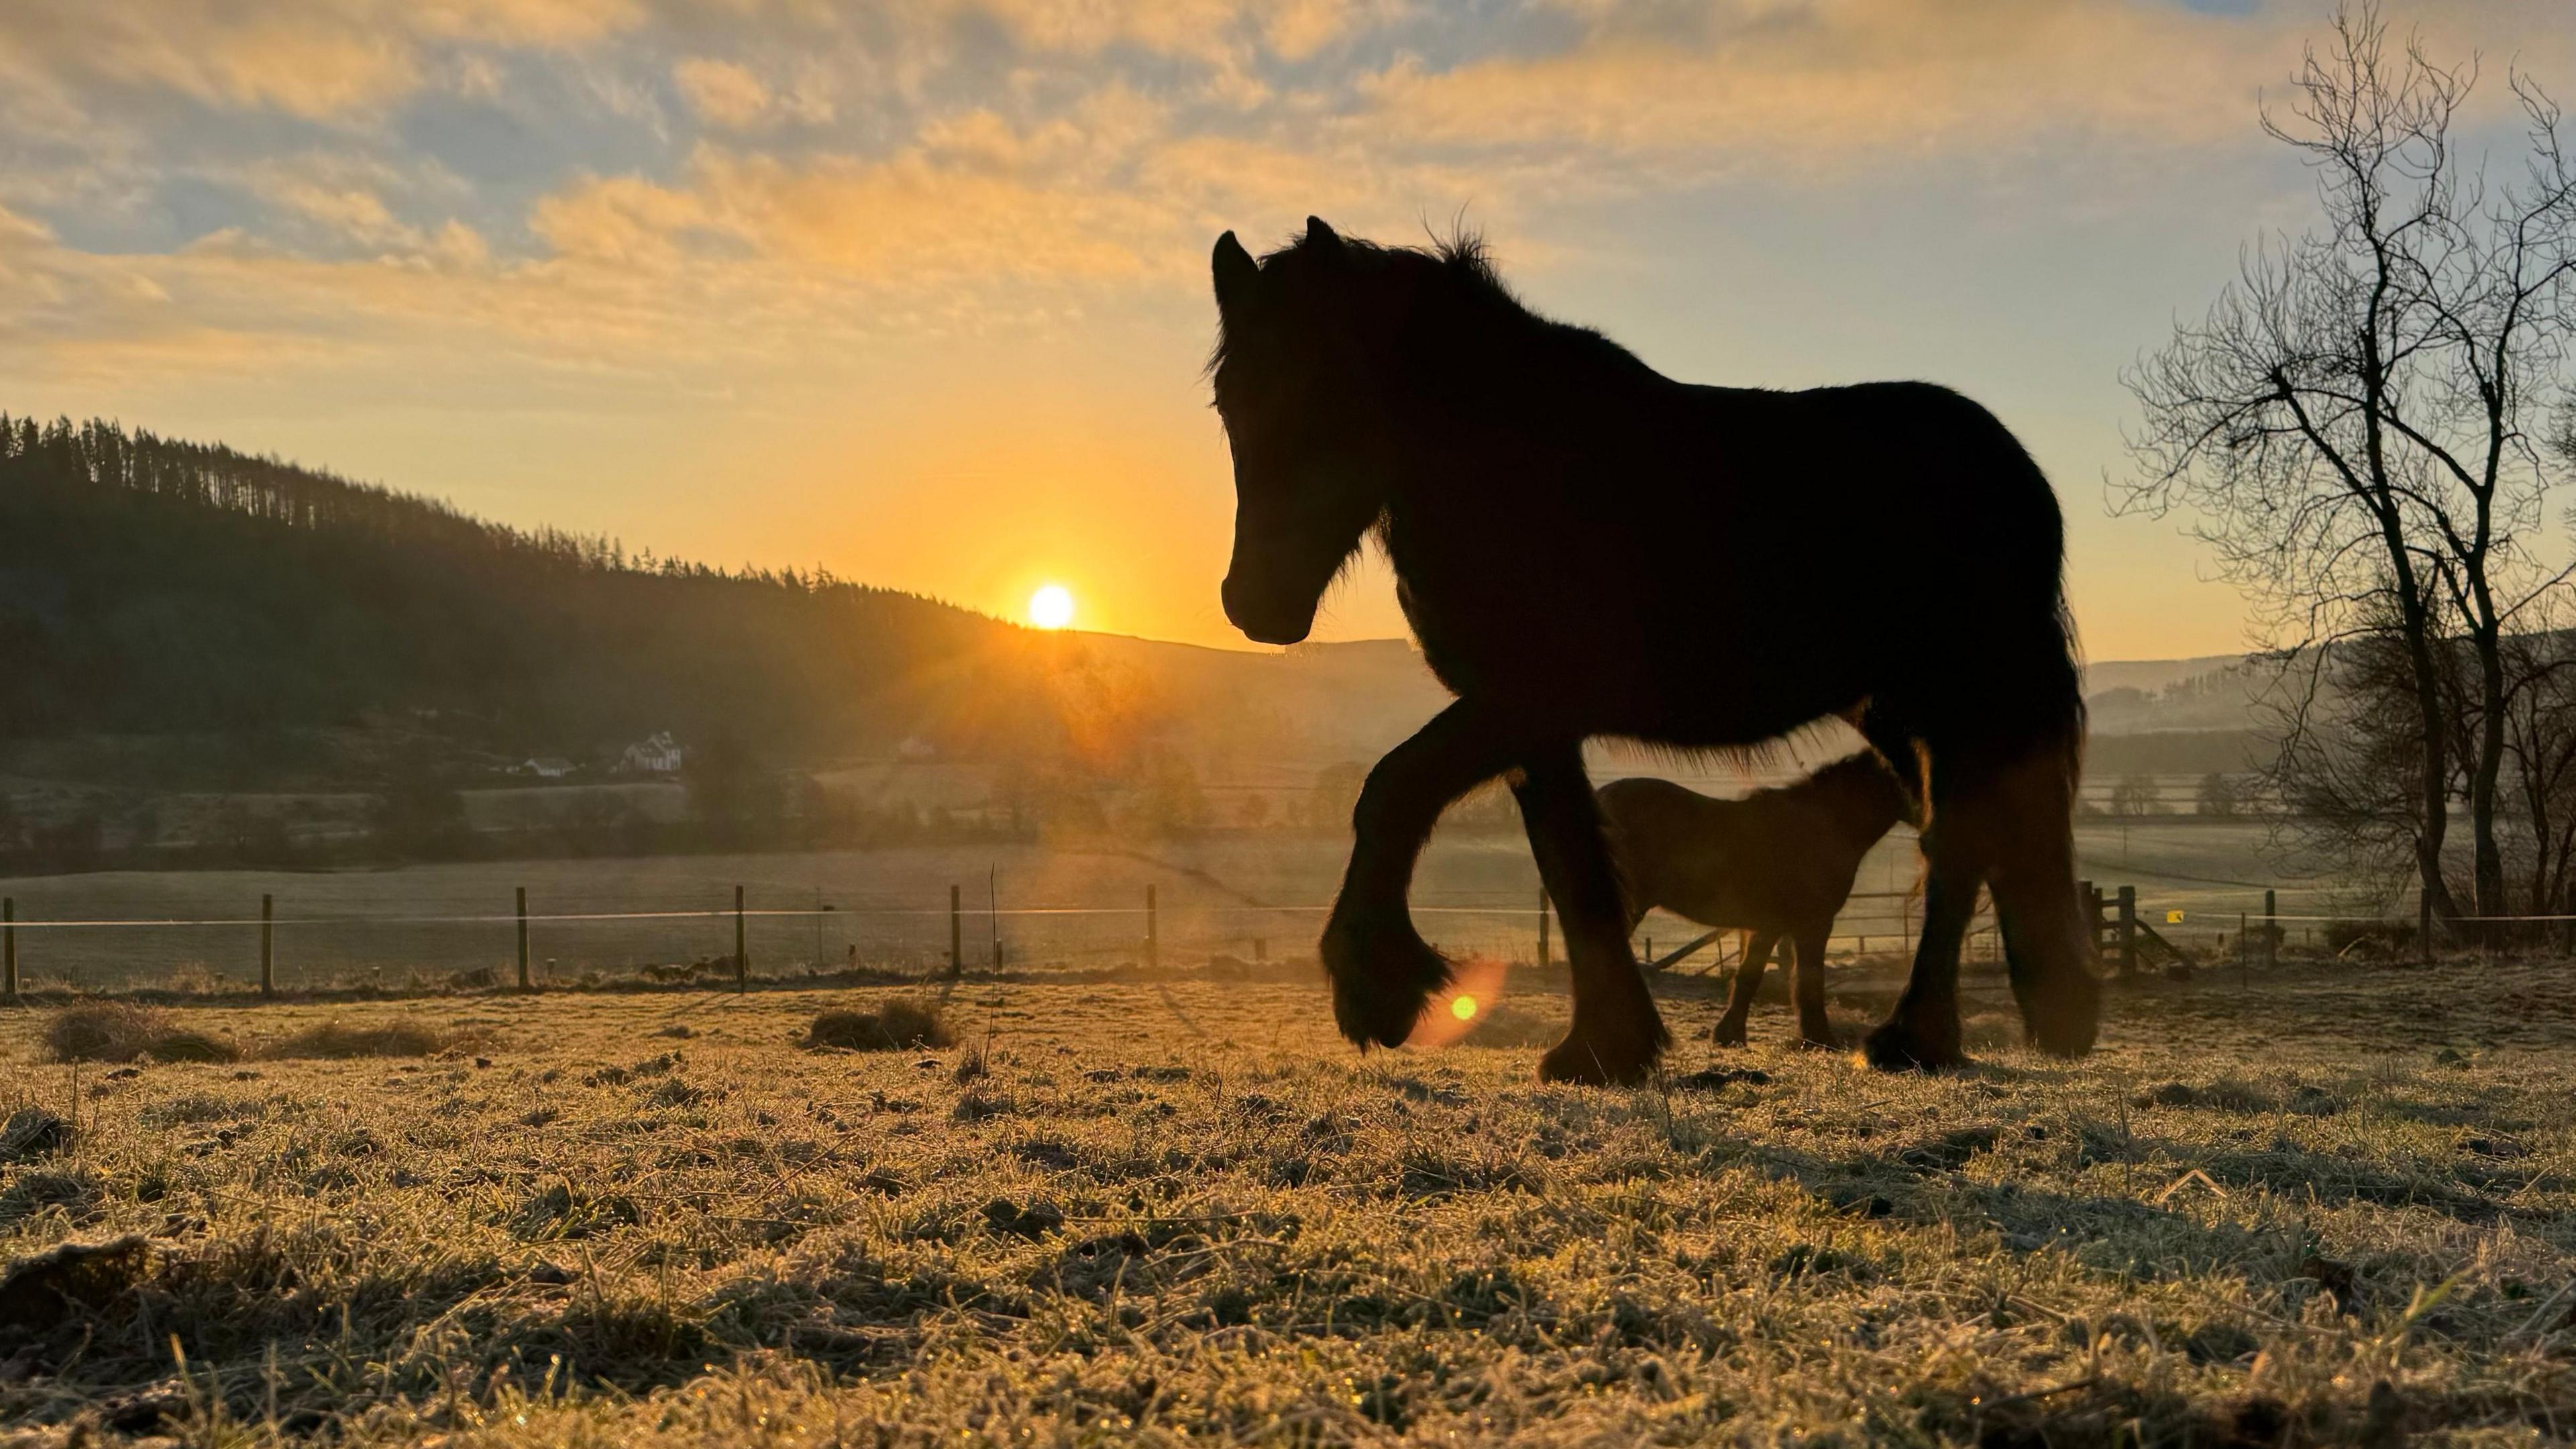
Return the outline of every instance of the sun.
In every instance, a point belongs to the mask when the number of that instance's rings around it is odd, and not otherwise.
[[[1067,627],[1075,616],[1075,602],[1069,590],[1059,584],[1047,584],[1037,589],[1030,598],[1027,611],[1030,622],[1040,629],[1055,630]]]

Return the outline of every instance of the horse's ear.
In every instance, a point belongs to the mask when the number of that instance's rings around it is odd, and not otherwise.
[[[1328,252],[1337,252],[1341,249],[1342,241],[1338,234],[1321,218],[1311,215],[1306,220],[1305,244],[1310,249]]]
[[[1233,231],[1228,230],[1216,242],[1212,260],[1214,289],[1221,311],[1233,311],[1249,300],[1259,277],[1258,264],[1241,244]]]

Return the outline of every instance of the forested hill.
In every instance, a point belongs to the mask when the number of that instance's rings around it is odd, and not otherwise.
[[[632,559],[606,539],[497,526],[438,502],[215,446],[175,441],[105,423],[0,418],[0,738],[94,734],[249,734],[438,720],[437,733],[480,750],[571,754],[608,748],[659,729],[781,756],[877,749],[917,736],[948,750],[985,751],[1061,742],[1099,708],[1062,669],[1063,642],[932,600],[790,571],[728,573],[689,563]]]

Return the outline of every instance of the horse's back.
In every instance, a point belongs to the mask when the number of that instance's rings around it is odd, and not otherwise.
[[[1793,930],[1831,916],[1848,894],[1855,863],[1826,845],[1825,832],[1805,829],[1747,801],[1713,799],[1670,781],[1642,777],[1610,781],[1597,791],[1601,813],[1637,913],[1656,906],[1708,926]]]

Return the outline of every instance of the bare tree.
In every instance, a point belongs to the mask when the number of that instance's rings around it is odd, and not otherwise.
[[[2417,784],[2425,733],[2416,711],[2417,681],[2414,656],[2384,601],[2368,606],[2340,638],[2279,656],[2271,686],[2255,700],[2255,710],[2274,740],[2272,753],[2257,770],[2261,790],[2281,807],[2272,822],[2273,836],[2334,877],[2387,885],[2415,873],[2428,832],[2426,797]],[[2457,650],[2434,654],[2437,686],[2441,691],[2446,761],[2457,761],[2456,670]],[[2458,772],[2447,769],[2430,818],[2436,830],[2458,790]]]
[[[2535,625],[2503,640],[2502,657],[2511,683],[2505,709],[2504,746],[2508,774],[2526,831],[2528,908],[2535,916],[2576,910],[2576,603],[2563,596],[2553,597]]]
[[[2507,728],[2505,643],[2535,599],[2560,580],[2532,549],[2559,466],[2534,433],[2570,396],[2565,366],[2576,305],[2576,183],[2555,103],[2525,75],[2508,79],[2525,121],[2527,151],[2519,178],[2494,186],[2455,149],[2454,126],[2476,79],[2474,65],[2440,66],[2414,42],[2395,52],[2375,3],[2338,10],[2323,50],[2310,50],[2285,112],[2263,111],[2265,132],[2293,149],[2315,174],[2321,226],[2255,247],[2210,310],[2124,374],[2143,416],[2128,440],[2138,470],[2111,488],[2115,511],[2188,509],[2225,575],[2259,601],[2258,625],[2281,658],[2324,670],[2320,649],[2367,634],[2385,634],[2402,662],[2411,717],[2413,863],[2430,909],[2456,916],[2441,860],[2455,770],[2465,771],[2478,914],[2506,908],[2496,815]],[[2463,639],[2475,661],[2467,695],[2446,697],[2444,651]],[[2465,717],[2478,726],[2464,741],[2454,728]],[[2290,685],[2291,703],[2318,697]]]
[[[2110,797],[2109,812],[2117,817],[2140,817],[2157,813],[2161,804],[2159,788],[2151,777],[2131,773],[2116,783]]]

